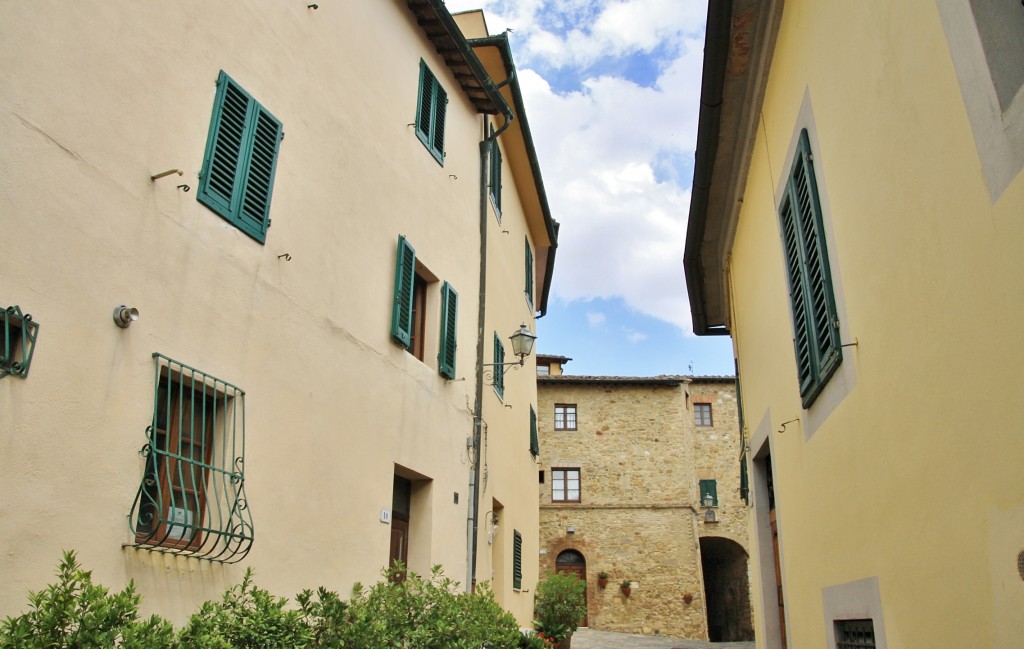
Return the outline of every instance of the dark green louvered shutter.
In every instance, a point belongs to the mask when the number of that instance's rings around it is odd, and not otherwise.
[[[457,293],[448,282],[444,282],[441,291],[441,330],[439,350],[439,373],[444,377],[451,380],[455,378],[457,338],[457,317],[458,297]]]
[[[534,263],[532,250],[528,238],[524,238],[525,242],[525,292],[530,305],[534,305]]]
[[[700,505],[705,506],[706,501],[710,499],[711,503],[711,506],[718,506],[717,489],[717,480],[699,480],[700,490]]]
[[[499,397],[503,397],[504,385],[504,368],[502,364],[504,361],[504,345],[499,337],[495,332],[494,339],[493,355],[494,369],[494,377],[493,386]]]
[[[413,298],[415,275],[415,250],[406,240],[404,236],[400,236],[398,241],[393,302],[393,313],[391,334],[393,339],[407,348],[411,345],[413,306]]]
[[[489,176],[490,192],[495,208],[500,213],[501,207],[501,175],[502,157],[497,139],[491,141],[490,148],[491,153],[490,158],[490,172]]]
[[[264,242],[270,221],[269,214],[278,151],[283,131],[281,123],[247,93],[222,70],[217,81],[217,90],[197,196],[198,200],[257,241]]]
[[[825,235],[807,131],[803,130],[801,134],[792,169],[779,210],[794,326],[794,343],[798,376],[803,407],[809,407],[842,360],[838,319],[832,286],[825,240]]]
[[[442,166],[444,159],[444,142],[446,110],[448,101],[446,92],[422,59],[420,65],[420,73],[416,120],[416,134],[422,142]]]
[[[519,532],[514,530],[513,557],[513,588],[519,590],[522,588],[522,536]]]
[[[736,382],[737,405],[741,454],[740,455],[740,496],[744,503],[749,504],[749,483],[747,467],[747,445],[745,439],[746,434],[740,375],[738,360],[734,358],[734,363]]]
[[[531,404],[530,411],[530,453],[535,459],[539,454],[539,442],[537,424],[537,416],[535,411]]]

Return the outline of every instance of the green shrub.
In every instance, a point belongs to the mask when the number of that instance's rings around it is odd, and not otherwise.
[[[190,618],[180,634],[181,649],[291,649],[311,645],[311,631],[304,622],[301,610],[287,610],[288,599],[276,597],[253,585],[252,569],[248,567],[241,584],[229,587],[219,602],[207,601]]]
[[[123,591],[111,595],[107,588],[92,584],[91,572],[82,570],[73,551],[65,551],[57,572],[58,581],[39,592],[29,594],[30,610],[22,615],[5,619],[0,625],[0,649],[155,649],[175,647],[174,630],[169,622],[155,615],[145,620],[139,619],[138,610],[140,597],[135,591],[134,583],[130,583]]]
[[[587,584],[572,574],[549,571],[546,577],[537,584],[535,598],[535,617],[534,626],[538,633],[556,640],[562,640],[575,631],[586,614],[586,602],[584,594]]]

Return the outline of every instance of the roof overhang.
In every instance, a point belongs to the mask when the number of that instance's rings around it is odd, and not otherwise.
[[[684,258],[686,280],[694,331],[698,335],[728,335],[730,331],[728,282],[726,272],[764,96],[766,83],[782,12],[783,0],[709,0],[695,165]]]
[[[470,46],[506,102],[511,106],[515,117],[501,137],[505,145],[505,159],[513,174],[535,249],[538,269],[542,276],[538,277],[541,292],[536,307],[541,316],[546,313],[554,266],[559,224],[552,218],[529,124],[507,34],[507,33],[468,40]]]

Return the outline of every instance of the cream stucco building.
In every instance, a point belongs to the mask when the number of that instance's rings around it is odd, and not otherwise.
[[[567,357],[543,356],[538,358],[540,457],[540,561],[542,575],[550,570],[571,571],[587,582],[588,617],[585,624],[597,629],[718,641],[752,640],[747,552],[748,512],[737,466],[740,449],[735,382],[732,377],[659,376],[655,377],[580,376],[562,373]],[[631,583],[628,595],[620,588],[623,581]],[[599,581],[600,573],[607,573],[607,584]]]
[[[253,566],[259,585],[285,597],[320,584],[346,594],[353,582],[373,583],[394,557],[421,573],[440,563],[455,580],[493,582],[498,600],[526,626],[531,618],[536,565],[538,521],[531,416],[537,406],[532,355],[525,358],[526,371],[504,375],[488,365],[516,360],[508,337],[545,311],[557,240],[506,36],[488,34],[480,12],[451,16],[440,0],[381,0],[334,3],[186,2],[132,5],[86,0],[5,4],[0,11],[0,161],[0,307],[0,494],[0,616],[22,611],[28,592],[49,582],[63,549],[74,549],[98,582],[117,588],[134,579],[146,609],[179,622]],[[482,518],[500,507],[501,527],[494,533]]]
[[[685,258],[694,327],[698,335],[731,334],[737,354],[752,503],[755,627],[759,647],[1017,648],[1024,629],[1024,482],[1021,478],[1024,346],[1017,330],[1024,303],[1024,13],[1021,3],[985,3],[962,0],[832,3],[801,0],[745,1],[710,2],[696,168]]]

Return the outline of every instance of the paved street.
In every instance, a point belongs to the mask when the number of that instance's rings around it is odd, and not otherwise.
[[[713,643],[702,641],[686,640],[661,636],[650,636],[600,631],[582,628],[573,633],[571,645],[572,649],[754,649],[755,642],[743,642]]]

